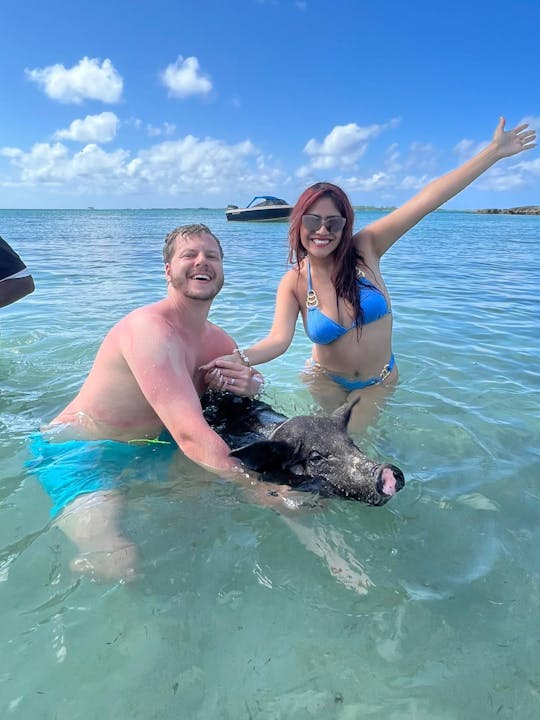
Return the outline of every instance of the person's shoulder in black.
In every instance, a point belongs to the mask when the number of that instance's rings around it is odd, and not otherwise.
[[[4,307],[20,299],[33,292],[35,287],[33,279],[27,267],[20,257],[0,235],[0,307]]]

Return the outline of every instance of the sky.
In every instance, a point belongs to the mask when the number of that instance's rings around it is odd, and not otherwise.
[[[342,185],[355,205],[396,206],[413,196],[426,183],[465,161],[489,141],[502,114],[509,129],[524,121],[540,131],[540,0],[523,0],[513,5],[503,0],[328,0],[45,0],[0,0],[0,208],[170,208],[244,206],[256,195],[278,195],[292,204],[307,185],[324,179]],[[444,207],[457,210],[540,204],[540,147],[501,161]]]

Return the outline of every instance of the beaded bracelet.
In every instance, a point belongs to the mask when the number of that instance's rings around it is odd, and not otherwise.
[[[237,347],[233,349],[233,353],[237,353],[240,357],[245,365],[249,367],[251,366],[249,359],[246,354],[243,350]]]

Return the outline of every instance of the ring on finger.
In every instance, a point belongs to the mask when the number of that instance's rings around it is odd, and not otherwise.
[[[232,378],[229,380],[229,384],[232,386],[236,385],[235,384],[235,380],[236,379]]]

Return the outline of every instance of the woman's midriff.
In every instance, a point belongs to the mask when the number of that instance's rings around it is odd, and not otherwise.
[[[392,352],[391,345],[391,337],[392,321],[391,316],[387,316],[372,324],[365,326],[360,330],[353,329],[330,345],[314,345],[312,351],[312,359],[329,372],[340,375],[351,381],[360,381],[367,380],[379,375],[390,360]],[[390,375],[395,374],[395,366]]]

